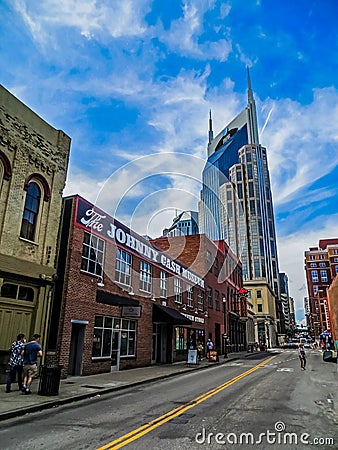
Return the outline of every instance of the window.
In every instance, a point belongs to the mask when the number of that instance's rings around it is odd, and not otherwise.
[[[175,302],[180,303],[182,303],[182,280],[176,277],[174,279],[174,286]]]
[[[318,282],[318,280],[319,282],[318,275],[317,271],[311,271],[312,282]]]
[[[204,293],[202,289],[198,289],[198,300],[197,298],[198,304],[198,309],[202,311],[204,311]]]
[[[338,262],[338,258],[334,258],[334,263],[337,263]]]
[[[263,310],[263,305],[259,303],[258,305],[257,303],[257,310],[258,312],[262,312]]]
[[[338,273],[338,266],[335,266],[335,271],[337,275]]]
[[[119,338],[119,332],[121,336],[120,341],[120,356],[135,356],[136,344],[136,321],[105,316],[96,316],[95,319],[92,353],[92,357],[105,357],[110,358],[112,353],[112,349],[116,348]]]
[[[261,291],[259,290],[257,290],[257,298],[262,298]]]
[[[19,285],[10,283],[4,283],[1,287],[0,296],[2,297],[20,300],[33,302],[34,300],[34,292],[33,288]]]
[[[147,292],[151,292],[151,265],[148,263],[144,261],[140,261],[140,289]]]
[[[319,265],[319,267],[326,267],[326,263],[320,262]]]
[[[209,308],[213,308],[213,295],[212,288],[208,286],[207,289],[207,296],[208,306]]]
[[[315,263],[310,263],[310,267],[312,268],[316,268],[317,266],[317,264]]]
[[[130,254],[125,251],[118,248],[117,251],[116,256],[115,277],[115,281],[130,286],[131,284],[131,272],[132,258],[131,254]]]
[[[41,190],[37,183],[33,182],[30,182],[27,190],[21,227],[20,237],[31,241],[35,240],[40,203],[41,197]]]
[[[98,276],[103,276],[103,265],[105,244],[104,240],[101,239],[95,236],[90,233],[85,232],[82,250],[81,269],[82,270]]]
[[[310,260],[314,260],[315,259],[314,255],[310,255]]]
[[[317,296],[318,291],[318,287],[319,286],[315,285],[314,284],[313,289],[314,296]]]
[[[167,273],[164,271],[160,271],[160,296],[166,298],[167,298]]]
[[[189,307],[193,307],[193,289],[191,285],[187,285],[187,304]]]
[[[327,272],[326,270],[321,270],[320,272],[321,280],[322,282],[326,282],[328,281]]]
[[[187,337],[188,339],[187,332],[188,330],[185,328],[180,327],[176,327],[175,330],[175,349],[178,350],[186,350],[187,348]]]
[[[219,291],[216,290],[215,293],[215,305],[216,311],[220,311],[220,296]]]
[[[337,255],[338,253],[338,249],[334,249],[333,252],[333,254]]]

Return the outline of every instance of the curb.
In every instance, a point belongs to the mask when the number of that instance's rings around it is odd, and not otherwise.
[[[142,381],[137,381],[124,385],[97,390],[96,392],[87,393],[75,395],[61,399],[53,399],[52,401],[34,405],[28,406],[24,408],[13,410],[0,414],[0,421],[2,421],[22,416],[27,414],[36,412],[84,400],[100,395],[100,396],[106,394],[116,391],[120,391],[131,387],[138,386],[160,380],[180,375],[194,371],[222,365],[232,361],[235,361],[241,358],[233,356],[228,359],[223,359],[220,361],[215,363],[211,363],[202,367],[189,368],[186,370],[163,375]],[[248,353],[245,357],[251,356],[258,353]]]

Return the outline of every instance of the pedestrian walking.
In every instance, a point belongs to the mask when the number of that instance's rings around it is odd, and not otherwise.
[[[207,341],[206,345],[207,349],[207,357],[208,359],[210,355],[210,351],[214,349],[214,345],[212,340],[209,338]]]
[[[20,392],[22,388],[23,356],[22,355],[24,347],[26,341],[24,333],[20,333],[17,337],[16,341],[13,342],[11,346],[11,353],[9,363],[9,370],[8,375],[6,381],[6,393],[11,393],[11,386],[15,381],[17,376],[17,381]]]
[[[300,345],[299,343],[298,353],[301,365],[301,370],[306,370],[306,356],[305,352],[304,345],[302,342]]]
[[[35,333],[29,343],[25,344],[23,355],[23,374],[24,376],[23,381],[22,392],[27,395],[32,393],[30,389],[33,379],[37,376],[38,372],[37,365],[37,358],[42,356],[42,350],[41,346],[38,342],[40,335]]]

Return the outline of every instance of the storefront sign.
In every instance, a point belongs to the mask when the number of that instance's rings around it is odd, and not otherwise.
[[[197,364],[197,350],[191,349],[193,350],[188,350],[188,357],[187,364]]]
[[[179,275],[194,284],[204,288],[204,280],[181,264],[176,262],[167,255],[154,249],[149,242],[113,218],[80,197],[77,197],[77,211],[75,219],[76,224],[100,236],[106,240],[111,240],[119,244],[120,246],[135,252],[144,258],[161,266],[175,274]]]
[[[200,323],[204,324],[205,320],[206,319],[196,316],[195,316],[181,312],[182,316],[183,315],[193,322]]]
[[[141,307],[139,306],[123,306],[122,309],[122,317],[141,317]]]

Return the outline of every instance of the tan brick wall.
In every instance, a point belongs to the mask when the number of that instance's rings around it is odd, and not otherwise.
[[[55,271],[55,263],[57,239],[62,202],[62,192],[65,184],[70,148],[70,139],[63,131],[57,130],[46,122],[3,87],[0,84],[0,166],[4,160],[9,163],[11,174],[9,179],[0,178],[0,287],[5,282],[12,282],[26,285],[27,283],[35,289],[36,293],[34,302],[28,306],[26,301],[16,301],[11,305],[8,299],[0,299],[0,327],[7,332],[0,335],[0,348],[6,348],[18,332],[25,332],[28,336],[35,332],[42,333],[42,344],[45,345],[46,333],[46,322],[48,314],[49,292],[52,282],[51,278]],[[49,188],[51,196],[48,201],[41,200],[40,206],[41,212],[36,242],[30,242],[19,238],[26,192],[24,191],[25,182],[33,173],[44,178]],[[21,315],[27,319],[22,323],[15,319]],[[28,316],[27,310],[32,311]]]

